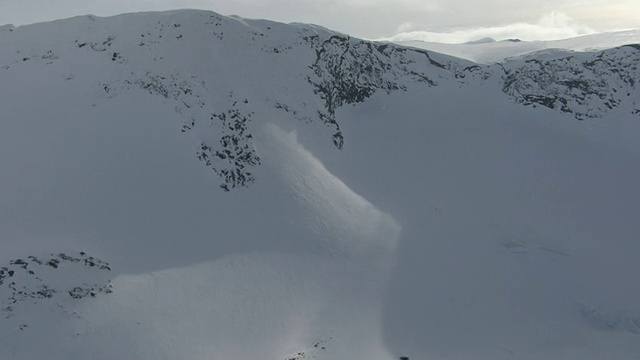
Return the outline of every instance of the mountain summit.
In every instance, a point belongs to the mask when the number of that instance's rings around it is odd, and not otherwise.
[[[417,48],[361,40],[316,26],[243,19],[201,11],[129,14],[108,18],[88,16],[29,26],[0,28],[0,239],[0,357],[10,359],[224,359],[388,359],[409,358],[540,359],[629,358],[640,352],[640,295],[634,275],[638,273],[640,153],[636,146],[640,133],[640,47],[634,44],[595,52],[543,51],[487,66]]]

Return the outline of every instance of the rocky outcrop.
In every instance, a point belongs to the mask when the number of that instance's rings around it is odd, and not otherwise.
[[[540,59],[534,58],[513,60],[503,64],[504,74],[503,92],[511,97],[517,102],[526,106],[541,106],[571,114],[578,120],[604,117],[608,112],[621,106],[635,92],[638,79],[640,79],[640,46],[625,46],[595,53],[585,53],[556,56],[550,59]]]
[[[4,313],[6,317],[11,317],[14,311],[25,302],[37,303],[59,297],[69,297],[73,299],[81,299],[87,297],[95,297],[102,294],[110,294],[113,290],[107,273],[111,271],[109,264],[82,251],[77,254],[69,254],[61,253],[43,257],[30,256],[14,259],[4,266],[0,266],[0,294],[2,294],[0,311]]]

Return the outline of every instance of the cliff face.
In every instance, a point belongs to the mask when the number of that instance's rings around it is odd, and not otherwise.
[[[534,55],[529,58],[511,61],[504,64],[505,77],[503,91],[512,97],[519,103],[526,105],[540,105],[572,114],[579,120],[590,118],[604,118],[610,111],[620,108],[623,104],[628,103],[633,114],[638,115],[637,92],[638,66],[640,46],[630,45],[595,53],[579,54],[557,54],[536,59]]]

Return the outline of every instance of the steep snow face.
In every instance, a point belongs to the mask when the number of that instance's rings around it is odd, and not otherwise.
[[[311,356],[333,358],[345,353],[364,359],[391,359],[382,339],[382,310],[387,281],[393,266],[400,227],[397,222],[347,187],[296,141],[295,137],[269,124],[260,133],[260,153],[278,185],[265,186],[252,196],[261,196],[268,201],[250,200],[250,208],[235,205],[251,213],[223,220],[233,222],[233,227],[249,227],[249,233],[233,228],[222,232],[214,219],[209,219],[208,260],[139,274],[112,274],[105,288],[86,289],[88,283],[75,280],[80,274],[90,281],[98,279],[93,273],[69,266],[64,261],[54,263],[65,273],[54,273],[50,261],[35,267],[36,257],[10,262],[13,267],[24,264],[24,271],[33,270],[41,277],[41,267],[47,268],[50,277],[35,278],[45,283],[35,295],[11,304],[3,323],[3,356],[25,358],[42,356],[45,346],[50,357],[62,359],[90,358],[105,359],[120,356],[146,359],[161,358],[191,358],[202,359],[231,357],[284,359]],[[234,253],[226,243],[238,241],[241,236],[251,236],[250,242],[258,245],[244,253]],[[7,279],[14,294],[6,299],[12,303],[16,289],[29,289],[33,283],[12,274]],[[145,254],[133,257],[120,254],[124,247],[111,255],[127,262],[147,261]],[[155,238],[154,242],[176,242],[176,246],[190,247],[187,252],[198,250],[189,246],[189,240]],[[96,270],[112,270],[103,263],[83,257],[75,267],[94,261]],[[284,216],[266,224],[265,212],[276,212]],[[278,242],[295,241],[296,245],[277,252]],[[28,313],[34,310],[49,313],[43,320]],[[131,247],[144,246],[146,241],[134,241]],[[263,191],[280,191],[278,198]],[[31,347],[35,338],[40,339],[38,347]],[[183,238],[194,232],[185,228]],[[175,258],[165,264],[175,263]]]
[[[578,57],[562,53],[549,56],[538,54],[536,58],[554,57],[546,62],[524,59],[509,61],[503,66],[486,67],[421,50],[363,41],[312,26],[284,26],[280,24],[223,17],[213,13],[186,11],[165,14],[161,19],[140,22],[135,15],[125,15],[106,20],[90,16],[57,23],[54,30],[40,30],[45,24],[22,28],[15,35],[12,27],[8,27],[0,41],[5,51],[0,61],[9,81],[27,71],[33,63],[56,68],[66,67],[63,78],[70,82],[78,76],[92,80],[92,90],[102,92],[103,97],[111,99],[140,89],[171,102],[182,120],[182,132],[193,130],[202,141],[197,157],[221,178],[220,186],[226,190],[247,186],[255,181],[254,168],[261,163],[253,148],[251,124],[255,117],[267,117],[277,109],[278,116],[305,122],[319,122],[326,126],[336,147],[343,148],[345,140],[335,113],[340,106],[362,102],[377,92],[407,91],[409,84],[460,86],[494,77],[501,83],[504,92],[525,105],[537,104],[573,113],[576,118],[603,117],[608,111],[621,106],[628,100],[635,85],[638,63],[638,47],[626,47]],[[91,61],[101,68],[100,73],[81,74],[68,65]],[[24,38],[28,46],[23,46],[16,38]],[[639,106],[634,105],[632,111],[640,115]]]
[[[286,134],[274,124],[267,124],[264,130],[268,136],[264,142],[263,149],[274,158],[271,165],[284,182],[288,184],[293,195],[300,204],[299,214],[302,219],[306,219],[315,227],[315,231],[322,234],[328,242],[327,246],[335,251],[336,255],[347,255],[353,257],[362,256],[373,261],[379,255],[387,256],[395,248],[400,231],[400,225],[388,215],[383,213],[351,189],[326,169],[322,163],[309,152],[298,142],[296,133]]]
[[[213,13],[187,11],[165,14],[162,18],[139,22],[137,16],[126,15],[107,20],[90,16],[57,23],[54,31],[38,29],[45,25],[22,28],[18,36],[3,36],[2,70],[13,69],[8,76],[19,76],[34,63],[57,67],[89,61],[100,67],[100,73],[82,74],[68,67],[62,76],[69,81],[79,77],[91,79],[93,90],[102,92],[103,98],[112,98],[142,90],[174,103],[175,111],[183,118],[182,131],[194,129],[202,141],[198,157],[222,179],[221,187],[226,190],[251,184],[255,179],[252,168],[261,163],[253,148],[250,124],[256,116],[264,117],[275,110],[280,116],[306,122],[318,121],[326,125],[335,145],[339,148],[345,143],[334,113],[341,105],[360,103],[377,91],[391,91],[406,88],[405,82],[421,82],[434,86],[440,77],[451,78],[451,59],[435,60],[426,52],[370,43],[311,26],[285,26],[276,23],[250,22],[237,18],[226,18]],[[15,39],[24,37],[30,46],[24,47]]]
[[[360,187],[361,195],[391,212],[402,224],[402,235],[398,250],[398,264],[394,271],[385,303],[385,339],[393,353],[422,358],[538,359],[578,359],[586,357],[625,357],[637,350],[637,292],[631,276],[639,249],[636,239],[637,193],[633,190],[638,179],[638,152],[615,149],[604,130],[611,124],[631,123],[637,137],[638,124],[634,117],[616,115],[608,123],[583,134],[581,128],[593,120],[560,124],[563,118],[551,110],[516,107],[497,92],[476,100],[482,88],[378,96],[359,108],[345,110],[350,121],[343,131],[352,144],[344,150],[337,174]]]
[[[629,358],[640,352],[637,274],[640,167],[637,68],[640,50],[631,46],[584,54],[552,53],[485,66],[421,50],[359,40],[318,27],[246,20],[198,11],[136,14],[104,19],[91,16],[0,31],[0,239],[0,358],[110,359],[121,358],[378,359],[417,358],[540,359]]]

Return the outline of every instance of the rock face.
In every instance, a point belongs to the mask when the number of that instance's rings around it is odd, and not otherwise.
[[[535,59],[536,55],[531,55],[532,58],[509,61],[502,66],[504,70],[503,91],[517,102],[524,105],[539,105],[571,114],[578,120],[590,118],[602,118],[610,111],[618,108],[628,101],[632,101],[631,94],[635,93],[638,79],[640,75],[640,46],[630,45],[595,53],[579,54],[557,54],[549,59]],[[638,113],[635,102],[633,113]]]
[[[316,61],[308,67],[313,71],[312,75],[307,76],[307,80],[314,87],[314,94],[320,96],[324,103],[324,108],[318,111],[318,118],[326,124],[335,128],[336,132],[333,136],[333,141],[336,147],[341,149],[344,144],[344,139],[336,118],[336,110],[344,105],[361,103],[380,90],[389,93],[395,90],[407,90],[406,83],[423,83],[429,86],[434,86],[438,84],[427,75],[434,72],[431,66],[444,70],[448,68],[444,65],[432,60],[426,51],[411,50],[387,44],[377,44],[339,35],[332,35],[328,38],[322,38],[318,35],[304,37],[316,54]]]

